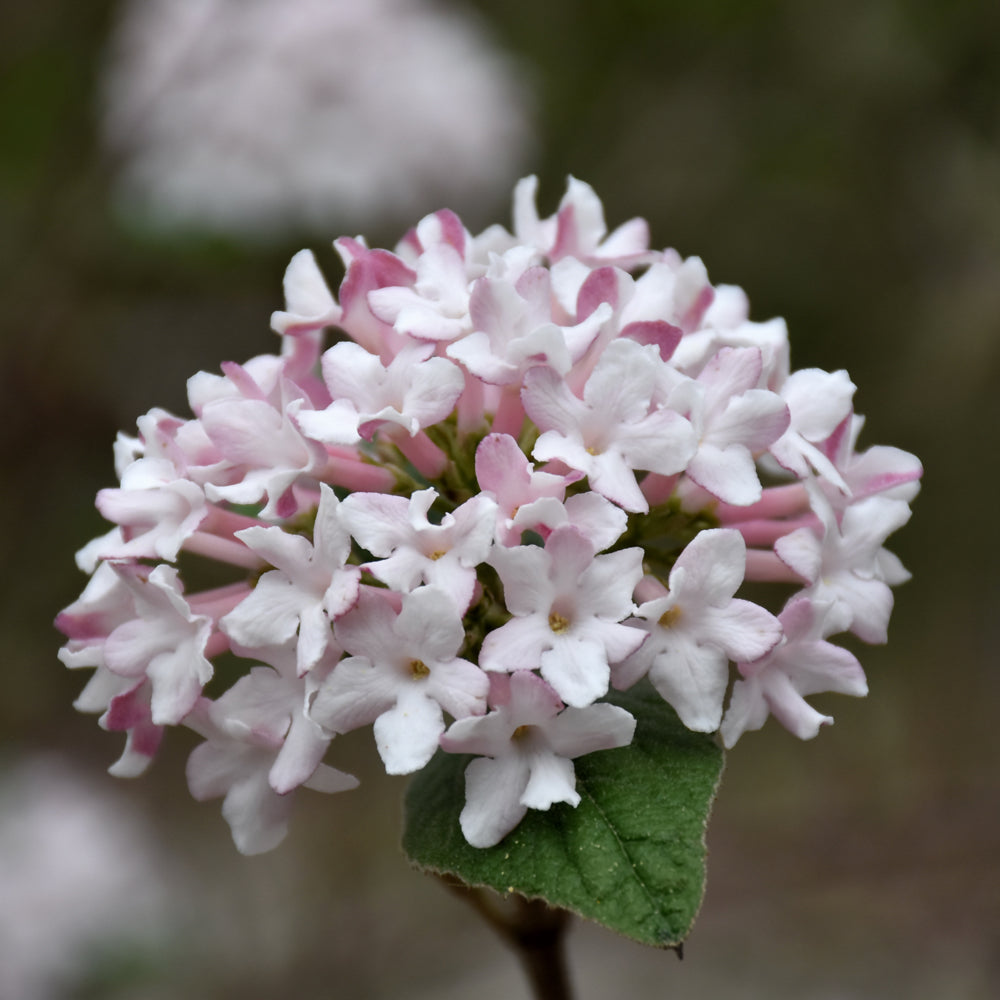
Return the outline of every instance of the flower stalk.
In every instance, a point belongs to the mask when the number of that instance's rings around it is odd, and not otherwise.
[[[566,953],[566,934],[572,916],[565,910],[548,905],[544,900],[530,900],[516,893],[505,899],[491,891],[469,885],[453,877],[439,876],[444,885],[474,909],[486,923],[516,955],[529,982],[534,1000],[572,1000],[573,996]]]

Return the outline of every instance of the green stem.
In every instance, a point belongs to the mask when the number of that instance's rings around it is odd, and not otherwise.
[[[469,903],[516,954],[529,980],[535,1000],[572,1000],[565,950],[565,935],[570,915],[567,911],[551,907],[542,900],[531,900],[514,893],[505,899],[492,892],[471,886],[447,876],[440,876],[446,886]]]

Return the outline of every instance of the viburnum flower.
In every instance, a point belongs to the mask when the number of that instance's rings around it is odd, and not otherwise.
[[[889,585],[904,582],[910,576],[895,557],[881,546],[886,537],[910,520],[910,508],[904,501],[875,496],[866,498],[848,508],[838,522],[833,510],[822,497],[816,496],[813,502],[814,509],[823,522],[824,530],[821,537],[808,528],[800,528],[775,542],[775,552],[790,568],[812,584],[804,593],[816,600],[834,602],[847,610],[846,621],[851,631],[867,642],[878,643],[887,641],[887,626],[893,603],[893,597]]]
[[[248,528],[236,534],[246,545],[277,569],[262,575],[255,587],[221,622],[228,637],[248,648],[283,644],[298,633],[297,652],[298,674],[303,675],[316,664],[332,643],[331,623],[352,608],[358,599],[361,573],[359,567],[346,565],[352,538],[340,518],[340,504],[330,487],[323,483],[313,531],[315,545],[302,536],[288,533],[277,526]]]
[[[850,613],[844,605],[817,602],[799,595],[789,601],[779,617],[783,635],[772,651],[754,662],[738,663],[739,677],[733,687],[732,699],[721,727],[721,734],[726,747],[732,747],[743,732],[760,728],[771,713],[792,733],[803,739],[813,738],[821,726],[831,724],[833,719],[818,712],[805,701],[805,696],[830,691],[863,697],[868,691],[865,675],[856,657],[847,650],[825,641],[826,636],[843,630],[850,623]]]
[[[349,237],[336,241],[346,272],[335,296],[308,250],[295,255],[285,275],[285,307],[272,314],[276,351],[190,378],[188,418],[153,409],[114,448],[119,485],[98,494],[98,507],[113,527],[77,554],[91,582],[56,622],[68,639],[59,656],[68,667],[95,670],[76,705],[127,740],[113,773],[133,776],[146,768],[172,726],[185,725],[203,739],[189,759],[188,780],[197,799],[219,796],[239,849],[249,853],[270,849],[285,836],[295,790],[345,791],[358,783],[337,768],[338,736],[368,726],[387,773],[414,774],[474,754],[464,772],[465,804],[454,825],[473,847],[488,848],[514,832],[529,809],[559,816],[581,804],[590,753],[627,754],[649,701],[670,725],[718,736],[727,747],[772,714],[798,737],[809,738],[831,720],[805,700],[822,692],[865,694],[865,676],[855,656],[829,640],[847,630],[868,643],[886,641],[893,587],[909,575],[884,543],[907,520],[922,470],[916,457],[885,445],[856,450],[862,423],[847,372],[792,371],[784,322],[753,323],[741,289],[711,284],[702,260],[652,248],[642,219],[608,231],[596,192],[575,178],[552,217],[539,216],[531,177],[516,186],[513,233],[495,225],[476,236],[448,209],[424,217],[390,252]],[[744,583],[780,583],[784,607],[770,606],[765,585],[746,596]],[[200,590],[195,558],[214,562],[216,586]]]
[[[503,582],[506,606],[515,617],[485,637],[480,656],[481,665],[489,671],[537,669],[567,704],[578,707],[590,704],[607,692],[611,662],[622,659],[637,648],[645,637],[620,623],[633,609],[631,596],[641,576],[641,550],[635,547],[599,556],[580,530],[568,524],[553,531],[543,548],[529,545],[495,549],[492,562]]]
[[[658,369],[663,362],[657,350],[626,339],[609,343],[579,399],[553,369],[539,365],[526,372],[523,397],[526,413],[542,432],[531,454],[540,461],[556,459],[587,476],[592,489],[628,511],[646,512],[649,505],[638,486],[635,471],[647,470],[668,475],[682,472],[695,453],[694,431],[679,411],[652,404]]]
[[[722,717],[723,700],[729,681],[728,661],[745,662],[759,659],[778,643],[782,635],[781,625],[773,615],[752,602],[732,598],[744,578],[746,546],[742,536],[735,529],[709,529],[697,535],[679,556],[669,576],[668,589],[642,604],[629,622],[649,635],[639,648],[613,668],[615,687],[629,687],[647,673],[656,689],[674,707],[683,722],[692,730],[710,732],[717,730]],[[662,589],[656,580],[647,580],[649,590],[657,591]]]
[[[724,347],[716,353],[694,381],[686,381],[670,395],[669,402],[687,412],[698,444],[687,462],[685,472],[691,480],[722,501],[747,507],[761,498],[762,489],[754,463],[754,455],[763,452],[781,438],[790,423],[788,408],[779,395],[758,387],[763,370],[762,354],[757,347],[742,348]]]
[[[405,774],[420,769],[432,758],[444,729],[443,710],[458,719],[484,712],[489,679],[476,665],[456,655],[465,638],[460,615],[446,592],[428,585],[403,596],[398,614],[384,591],[371,590],[362,597],[356,609],[337,623],[337,638],[349,655],[323,682],[310,701],[310,717],[331,733],[345,733],[364,725],[374,724],[374,735],[388,774]]]
[[[379,580],[401,593],[409,593],[422,584],[437,587],[449,595],[458,611],[465,612],[472,598],[477,580],[475,567],[486,559],[491,547],[495,522],[495,503],[485,494],[474,497],[442,517],[439,524],[432,523],[427,515],[438,494],[431,488],[415,492],[409,499],[377,494],[355,494],[344,501],[344,519],[359,544],[374,555],[384,557],[365,564],[364,568]]]
[[[616,748],[631,743],[636,720],[625,709],[607,704],[591,704],[583,708],[565,708],[553,688],[530,670],[517,670],[508,677],[494,674],[490,690],[491,713],[481,717],[456,720],[440,741],[446,752],[478,754],[465,771],[467,803],[460,816],[462,831],[471,845],[484,848],[496,844],[519,823],[529,808],[547,810],[556,802],[578,803],[572,759],[595,750]]]

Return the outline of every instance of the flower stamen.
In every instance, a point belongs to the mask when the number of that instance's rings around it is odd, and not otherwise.
[[[664,628],[670,628],[674,626],[682,616],[682,610],[678,605],[665,610],[658,620],[658,624]]]
[[[569,619],[557,612],[551,612],[548,617],[548,623],[551,631],[557,634],[561,634],[565,632],[569,629],[571,623]]]

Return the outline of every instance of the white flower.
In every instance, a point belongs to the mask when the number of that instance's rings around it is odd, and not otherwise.
[[[363,568],[394,589],[407,593],[424,584],[440,588],[451,597],[457,609],[463,613],[469,606],[477,580],[475,567],[485,560],[492,544],[496,505],[493,500],[482,494],[469,500],[434,524],[428,518],[428,512],[438,494],[433,488],[416,492],[409,498],[370,493],[356,493],[346,498],[342,505],[342,519],[358,542],[379,559],[365,564]]]
[[[305,433],[320,441],[337,444],[354,444],[362,437],[371,438],[375,431],[386,424],[399,426],[413,436],[422,428],[442,420],[453,408],[464,387],[464,379],[458,367],[446,359],[429,356],[434,352],[431,345],[414,346],[400,351],[388,366],[383,366],[378,357],[356,344],[343,341],[329,349],[322,358],[324,379],[333,399],[332,405],[321,411],[301,411],[298,416],[299,425]]]
[[[588,705],[608,691],[610,663],[622,660],[637,648],[646,635],[619,622],[633,611],[632,593],[642,574],[642,549],[633,548],[596,556],[593,545],[572,525],[562,525],[552,532],[543,548],[532,546],[494,549],[491,560],[503,583],[507,608],[515,617],[485,637],[479,660],[484,670],[507,672],[536,668],[567,704],[578,707]]]
[[[339,322],[343,312],[330,292],[311,250],[302,250],[293,256],[282,280],[287,309],[272,313],[271,326],[282,338],[282,355],[286,361],[285,370],[292,379],[300,383],[309,379],[321,350],[322,330]]]
[[[157,725],[176,724],[191,710],[213,672],[212,663],[203,655],[212,630],[211,618],[193,614],[182,595],[178,572],[175,568],[160,564],[147,575],[124,568],[114,567],[132,594],[136,617],[120,625],[111,632],[104,645],[104,663],[111,671],[124,677],[135,678],[148,677],[152,687],[152,720]]]
[[[293,650],[278,647],[254,652],[256,658],[267,660],[269,666],[256,666],[213,703],[204,698],[184,723],[206,738],[188,757],[187,776],[192,796],[201,800],[224,795],[223,814],[231,828],[235,844],[242,853],[255,854],[270,850],[284,839],[294,797],[291,792],[300,786],[331,794],[357,787],[358,779],[320,762],[330,740],[305,714],[307,699],[314,693],[317,680],[330,672],[337,655],[332,653],[308,678],[298,678]]]
[[[190,757],[189,778],[196,797],[219,795],[241,851],[267,850],[285,834],[292,790],[304,784],[335,792],[354,781],[323,762],[334,735],[371,724],[387,772],[408,774],[429,764],[439,745],[484,756],[469,767],[462,829],[473,845],[496,844],[529,809],[578,802],[572,757],[631,740],[632,717],[597,700],[646,676],[689,728],[734,740],[772,714],[802,737],[829,721],[804,700],[816,690],[864,693],[864,677],[854,657],[824,640],[847,627],[865,641],[885,641],[894,585],[909,575],[882,542],[907,520],[922,468],[913,455],[883,446],[855,452],[862,421],[850,408],[854,387],[845,372],[791,371],[784,323],[754,324],[740,289],[712,286],[699,258],[650,251],[645,223],[636,219],[609,233],[595,192],[573,177],[554,216],[539,216],[530,177],[516,187],[513,234],[496,225],[474,237],[451,209],[426,214],[392,249],[370,248],[362,237],[335,240],[346,271],[335,297],[309,251],[295,255],[285,274],[285,308],[271,317],[281,348],[188,380],[191,420],[153,409],[114,448],[120,487],[102,491],[97,505],[116,525],[77,554],[93,581],[56,622],[68,639],[59,656],[68,667],[95,670],[75,704],[127,739],[113,774],[138,775],[158,751],[166,726],[182,722],[207,739]],[[389,52],[419,15],[419,2],[307,0],[280,0],[175,0],[174,17],[239,10],[232,46],[263,25],[272,28],[289,77],[311,73],[308,48],[338,16],[343,27],[391,12],[397,20],[379,39]],[[744,581],[797,586],[780,619],[738,595]],[[190,558],[212,560],[219,586],[193,593],[180,586]],[[283,96],[262,94],[253,118],[270,122]],[[322,136],[293,153],[311,166]],[[346,72],[331,44],[322,54],[332,73]],[[297,17],[305,10],[316,19],[308,40]],[[183,560],[180,567],[145,565],[150,558]],[[723,715],[733,660],[739,676]],[[333,325],[337,342],[324,353],[326,329]],[[214,694],[242,663],[243,675]],[[212,660],[233,653],[216,674]]]
[[[406,774],[424,767],[434,753],[444,729],[443,710],[457,718],[485,712],[489,679],[476,665],[456,656],[465,638],[461,619],[448,596],[435,587],[424,587],[405,596],[398,614],[381,592],[364,592],[356,609],[336,623],[337,640],[351,656],[339,663],[311,700],[309,716],[330,733],[344,733],[372,722],[379,752],[389,774]]]
[[[728,528],[701,531],[679,556],[669,576],[669,592],[640,605],[634,625],[649,636],[643,644],[612,671],[615,687],[627,688],[647,673],[660,694],[673,706],[684,725],[695,731],[712,732],[719,728],[729,676],[728,661],[754,661],[772,649],[782,636],[779,621],[759,605],[732,597],[744,580],[746,546],[739,532]]]
[[[504,258],[495,259],[486,275],[475,282],[470,298],[469,311],[473,332],[447,347],[449,356],[459,361],[473,374],[494,385],[519,384],[528,368],[543,364],[563,375],[581,357],[597,335],[601,325],[612,314],[609,306],[599,307],[577,324],[566,326],[556,323],[553,316],[549,271],[541,267],[524,268],[526,261],[523,246],[508,251]]]
[[[285,337],[301,336],[337,323],[342,315],[342,311],[330,292],[311,250],[306,249],[295,254],[288,265],[283,280],[283,286],[286,302],[286,310],[276,311],[271,316],[271,328]]]
[[[911,510],[905,501],[878,496],[869,497],[848,507],[839,524],[830,505],[818,490],[812,489],[809,495],[822,523],[821,535],[809,528],[800,528],[775,542],[775,552],[782,561],[812,585],[803,593],[819,603],[839,603],[849,610],[849,629],[867,643],[887,642],[887,628],[894,600],[888,584],[904,582],[908,575],[896,558],[881,546],[887,537],[909,520]]]
[[[571,478],[536,470],[521,450],[514,438],[506,434],[490,434],[481,441],[476,451],[475,468],[478,484],[497,502],[497,538],[504,545],[516,543],[525,525],[534,524],[530,514],[545,500],[560,501]]]
[[[121,477],[121,488],[100,490],[96,505],[105,518],[128,529],[128,538],[116,542],[109,538],[99,549],[100,558],[157,558],[173,561],[187,538],[194,533],[208,513],[203,490],[178,472],[173,463],[165,458],[142,457],[130,464]]]
[[[851,412],[824,443],[823,450],[847,485],[849,496],[847,504],[874,495],[911,502],[919,492],[923,468],[917,457],[900,449],[886,446],[873,446],[860,453],[856,451],[857,439],[864,425],[864,417]],[[837,490],[824,489],[824,493],[835,507],[845,507],[845,500]]]
[[[726,504],[748,505],[760,500],[762,491],[755,465],[755,456],[779,439],[789,425],[788,407],[779,395],[757,387],[762,373],[762,357],[759,349],[725,347],[716,353],[695,381],[683,381],[668,397],[669,404],[685,413],[693,425],[697,446],[686,466],[686,476]]]
[[[465,259],[454,246],[446,242],[436,242],[422,251],[413,264],[416,274],[413,287],[392,286],[374,290],[368,296],[369,306],[378,318],[393,325],[398,332],[420,340],[449,341],[469,332],[472,322],[469,312],[469,288]]]
[[[660,361],[658,350],[628,340],[616,340],[606,348],[585,387],[582,401],[572,394],[564,381],[551,368],[535,367],[525,374],[523,396],[526,412],[543,432],[531,453],[540,461],[557,459],[587,475],[591,488],[629,511],[646,512],[649,507],[637,484],[635,470],[648,470],[668,475],[682,471],[696,448],[691,425],[676,411],[652,406]]]
[[[650,257],[648,224],[641,218],[632,219],[608,234],[601,202],[591,186],[571,176],[568,180],[566,192],[554,216],[543,220],[539,218],[535,202],[538,178],[531,176],[520,181],[515,189],[514,210],[514,228],[517,241],[534,247],[552,261],[571,256],[592,265],[613,264],[633,265],[646,262]]]
[[[287,533],[280,527],[252,527],[236,533],[248,546],[276,568],[262,576],[251,593],[219,623],[233,640],[244,646],[279,646],[298,633],[297,653],[298,673],[303,674],[316,664],[332,642],[331,622],[351,608],[357,600],[361,573],[358,567],[345,565],[352,539],[339,518],[340,503],[327,484],[323,484],[314,527],[314,544],[302,536]]]
[[[228,464],[221,482],[208,482],[204,488],[209,499],[237,504],[255,504],[267,498],[261,514],[264,518],[287,517],[297,511],[297,501],[292,488],[303,479],[321,473],[329,457],[320,445],[306,438],[298,428],[296,420],[301,409],[308,405],[301,391],[289,380],[281,380],[278,399],[265,398],[261,388],[252,378],[239,383],[240,395],[211,400],[203,407],[200,416],[201,426]]]
[[[731,748],[745,731],[759,729],[771,713],[799,739],[810,739],[817,734],[821,726],[831,724],[833,719],[818,712],[804,700],[806,696],[824,692],[834,692],[863,697],[867,692],[866,676],[856,658],[849,651],[825,641],[826,636],[843,630],[849,620],[843,606],[815,602],[805,597],[796,597],[789,602],[779,617],[783,632],[782,640],[772,651],[754,662],[738,664],[741,677],[734,685],[731,700],[720,729],[726,747]]]
[[[483,717],[457,720],[440,740],[446,752],[481,754],[465,771],[466,804],[460,815],[461,830],[470,844],[477,847],[494,846],[519,823],[529,808],[548,810],[555,802],[565,802],[575,807],[579,802],[572,760],[587,753],[629,745],[634,734],[635,720],[626,710],[605,703],[566,710],[553,689],[534,673],[521,670],[508,677],[493,677],[491,685],[492,712]]]
[[[800,477],[806,477],[812,468],[836,488],[848,492],[848,486],[834,465],[819,446],[830,438],[837,428],[850,413],[855,386],[843,370],[831,373],[816,369],[805,369],[793,373],[786,379],[780,390],[780,394],[787,404],[790,415],[790,423],[784,434],[770,446],[770,452],[782,466]]]

